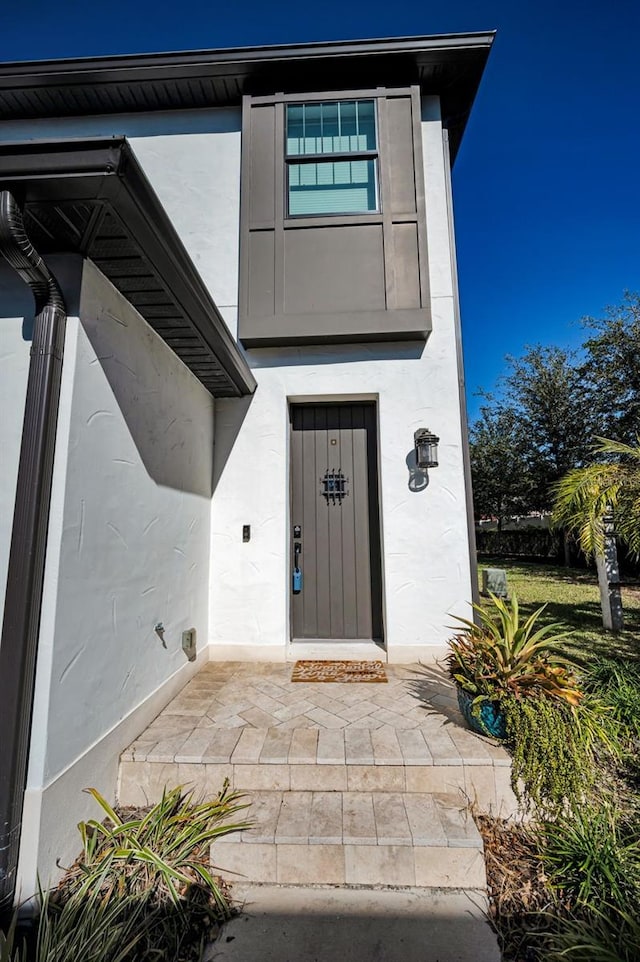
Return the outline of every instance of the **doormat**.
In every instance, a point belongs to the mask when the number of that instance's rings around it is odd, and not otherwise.
[[[388,682],[384,665],[382,661],[334,661],[312,660],[300,660],[295,663],[291,679],[292,682],[323,682],[346,683],[356,682],[377,683],[384,683]]]

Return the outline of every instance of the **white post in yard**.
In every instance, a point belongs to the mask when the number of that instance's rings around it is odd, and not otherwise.
[[[621,631],[623,627],[623,613],[618,559],[612,512],[608,510],[603,519],[604,531],[604,553],[596,555],[596,561],[603,619],[603,626],[607,629],[614,632]]]

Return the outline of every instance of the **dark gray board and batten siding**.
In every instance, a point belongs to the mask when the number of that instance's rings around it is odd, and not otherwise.
[[[291,556],[293,562],[295,541],[300,542],[302,549],[299,560],[303,581],[301,593],[292,594],[291,627],[293,641],[382,641],[382,594],[376,427],[376,408],[374,403],[291,405],[291,489],[292,497]],[[326,471],[341,471],[345,480],[345,497],[332,498],[325,493],[323,479]],[[301,526],[300,538],[294,537],[294,524]]]
[[[426,340],[431,328],[420,115],[420,93],[417,87],[317,93],[270,97],[245,97],[243,104],[243,132],[239,336],[245,347],[336,342]],[[380,208],[378,212],[344,215],[290,217],[286,216],[284,141],[285,109],[286,103],[371,98],[377,103]]]

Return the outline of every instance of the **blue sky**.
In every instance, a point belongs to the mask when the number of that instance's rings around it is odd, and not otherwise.
[[[410,35],[497,29],[498,34],[454,171],[454,191],[468,399],[472,417],[478,408],[477,388],[491,388],[504,367],[505,353],[520,354],[527,343],[578,345],[584,336],[577,320],[584,314],[600,314],[606,305],[620,303],[624,289],[640,290],[640,59],[637,48],[640,31],[640,4],[635,0],[554,0],[488,0],[482,3],[471,0],[394,1],[326,0],[321,6],[286,2],[272,5],[252,0],[234,4],[184,0],[173,4],[147,0],[113,0],[108,4],[81,0],[33,1],[3,10],[0,60],[18,60],[303,41]]]

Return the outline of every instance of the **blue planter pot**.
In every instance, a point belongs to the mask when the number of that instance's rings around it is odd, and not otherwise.
[[[457,685],[457,692],[458,704],[461,712],[471,730],[480,734],[503,740],[507,737],[505,716],[497,702],[483,702],[474,714],[473,707],[474,695]]]

